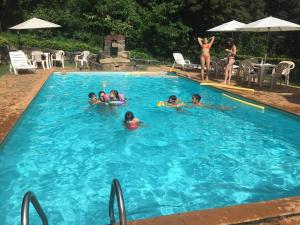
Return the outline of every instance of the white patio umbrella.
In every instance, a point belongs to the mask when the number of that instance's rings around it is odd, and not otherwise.
[[[243,32],[267,32],[267,47],[268,49],[270,31],[271,32],[288,31],[299,31],[300,29],[300,25],[287,21],[273,17],[266,17],[268,18],[261,19],[251,23],[247,24],[242,27],[241,27],[236,30]],[[266,60],[267,54],[266,52],[265,56],[265,60]]]
[[[237,31],[237,28],[239,28],[245,25],[244,23],[239,22],[235,20],[232,20],[232,21],[225,23],[215,27],[208,30],[206,31],[213,32],[233,32]]]
[[[18,36],[18,44],[20,48],[19,30],[37,29],[50,28],[54,28],[61,27],[60,25],[47,21],[37,18],[33,18],[26,21],[14,26],[8,29],[17,30]]]
[[[238,21],[234,20],[233,20],[229,22],[227,22],[225,23],[215,27],[208,30],[206,31],[211,32],[231,32],[233,38],[233,32],[236,32],[237,30],[237,28],[239,28],[245,25],[245,23],[242,23]]]

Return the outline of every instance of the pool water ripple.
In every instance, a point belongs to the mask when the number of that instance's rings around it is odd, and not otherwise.
[[[26,191],[31,190],[37,195],[49,218],[50,224],[68,225],[73,224],[108,224],[108,203],[112,178],[118,178],[122,185],[129,220],[224,206],[297,195],[300,193],[300,141],[298,133],[300,126],[300,121],[277,111],[268,109],[264,112],[225,98],[222,93],[181,78],[146,77],[117,74],[94,73],[82,75],[78,74],[64,76],[52,75],[8,138],[0,148],[0,220],[3,225],[19,224],[21,200]],[[88,105],[87,94],[92,91],[99,92],[103,81],[107,82],[106,90],[116,89],[127,95],[128,105],[114,108]],[[186,108],[181,111],[156,106],[156,102],[167,99],[169,95],[175,94],[184,101],[190,101],[192,93],[200,93],[205,104],[232,107],[231,111],[202,108]],[[124,114],[128,109],[144,122],[146,126],[134,131],[127,131],[122,125]],[[39,223],[36,215],[31,213],[33,223]]]

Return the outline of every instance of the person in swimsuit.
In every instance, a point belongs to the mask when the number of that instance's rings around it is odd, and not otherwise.
[[[207,38],[201,39],[203,38],[198,37],[198,41],[202,49],[202,52],[200,57],[201,67],[201,72],[202,80],[204,80],[204,67],[206,67],[206,81],[208,81],[209,74],[210,70],[210,49],[215,39],[214,35],[209,42]]]
[[[166,106],[169,107],[173,107],[175,108],[184,106],[184,103],[179,101],[179,100],[175,95],[171,95],[166,103]]]
[[[223,83],[226,84],[230,84],[232,73],[233,64],[234,64],[237,51],[237,49],[232,38],[230,38],[227,43],[229,47],[229,48],[224,50],[229,53],[228,54],[227,64],[225,68],[225,78]]]
[[[99,102],[100,103],[105,103],[109,102],[109,95],[104,92],[105,91],[100,91],[99,94],[99,100],[98,98]]]
[[[140,123],[141,123],[139,119],[134,117],[134,115],[131,111],[127,111],[125,114],[125,116],[124,123],[127,129],[132,130],[139,128]]]
[[[95,93],[93,92],[92,92],[88,94],[89,99],[88,103],[89,101],[90,105],[94,105],[99,103],[98,99],[97,98]]]
[[[203,106],[203,103],[200,102],[201,98],[202,97],[198,94],[193,94],[192,97],[192,104],[195,106]]]

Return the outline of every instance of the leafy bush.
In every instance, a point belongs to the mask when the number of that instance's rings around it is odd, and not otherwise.
[[[88,50],[94,53],[97,53],[100,49],[100,47],[94,46],[89,45],[85,43],[71,39],[62,38],[42,39],[39,37],[33,35],[25,34],[21,34],[20,40],[22,48],[23,47],[31,48],[52,49],[61,49],[65,51],[74,52],[79,51]],[[17,35],[9,33],[4,33],[3,36],[7,39],[10,44],[17,46],[18,44]],[[0,45],[1,43],[1,38],[0,40]]]
[[[150,60],[154,60],[154,59],[151,55],[146,53],[139,50],[133,50],[131,51],[130,52],[130,57],[132,58],[139,59]]]
[[[4,46],[8,45],[8,40],[4,37],[0,36],[0,49],[6,47]]]

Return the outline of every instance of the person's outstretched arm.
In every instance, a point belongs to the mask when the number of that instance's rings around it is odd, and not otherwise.
[[[203,39],[199,37],[198,36],[198,41],[200,46],[204,45],[203,44],[202,41]]]
[[[215,37],[216,36],[212,36],[211,40],[209,44],[210,44],[210,46],[214,43]]]

